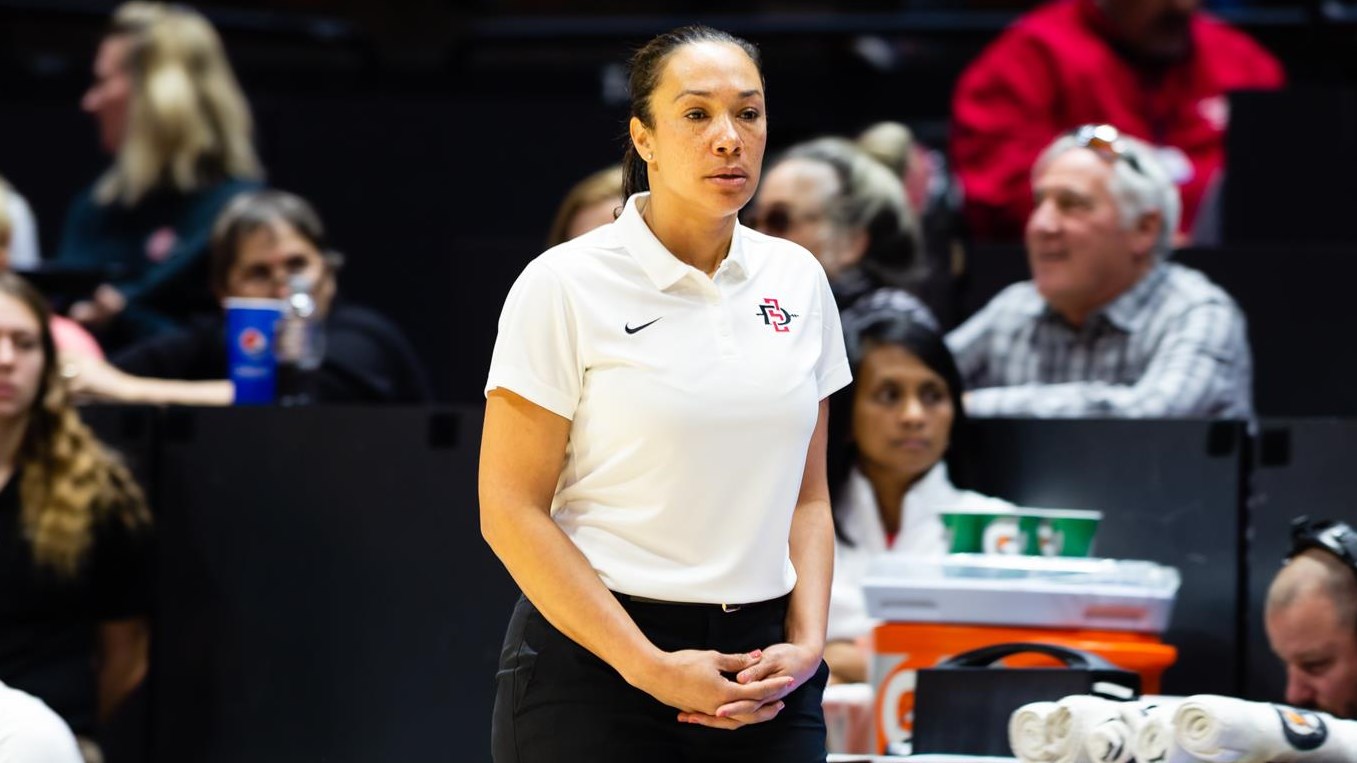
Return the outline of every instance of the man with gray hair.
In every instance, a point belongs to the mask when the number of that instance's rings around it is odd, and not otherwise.
[[[1178,191],[1149,146],[1106,125],[1086,125],[1056,139],[1038,158],[1032,174],[1034,208],[1026,224],[1025,239],[1032,279],[1009,287],[946,338],[965,380],[967,412],[974,416],[1104,417],[1193,417],[1252,418],[1252,365],[1244,317],[1229,295],[1198,272],[1168,261],[1181,208]]]
[[[1295,706],[1321,710],[1341,718],[1357,719],[1357,531],[1345,523],[1328,520],[1311,520],[1301,517],[1293,523],[1293,547],[1286,563],[1269,586],[1265,612],[1265,627],[1271,648],[1283,663],[1287,671],[1286,702]]]

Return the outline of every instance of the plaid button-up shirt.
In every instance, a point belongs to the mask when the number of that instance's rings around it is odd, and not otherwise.
[[[1244,316],[1230,297],[1201,273],[1173,263],[1160,263],[1134,286],[1075,328],[1050,308],[1030,281],[1010,286],[947,338],[968,389],[967,413],[976,416],[1101,417],[1191,417],[1252,418],[1252,364]]]

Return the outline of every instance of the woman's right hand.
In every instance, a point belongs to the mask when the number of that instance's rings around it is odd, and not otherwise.
[[[770,720],[782,709],[783,705],[779,698],[794,679],[783,676],[742,684],[727,677],[758,663],[762,653],[726,654],[710,650],[681,650],[662,653],[658,662],[643,676],[632,684],[665,704],[680,710],[678,720],[727,729]],[[741,700],[757,702],[757,708],[746,715],[717,716],[717,710],[723,706]]]

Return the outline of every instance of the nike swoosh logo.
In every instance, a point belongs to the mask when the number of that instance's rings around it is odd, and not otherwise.
[[[662,315],[661,317],[635,327],[633,327],[628,324],[624,324],[624,328],[627,334],[634,334],[646,328],[664,317]]]

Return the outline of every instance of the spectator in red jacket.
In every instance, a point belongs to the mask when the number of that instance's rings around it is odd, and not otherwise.
[[[1184,205],[1180,231],[1190,231],[1202,196],[1224,161],[1224,134],[1229,115],[1225,93],[1242,89],[1273,89],[1283,85],[1283,70],[1275,58],[1249,37],[1197,8],[1201,0],[1056,0],[1016,20],[962,75],[954,96],[951,152],[966,195],[966,216],[974,235],[983,239],[1018,239],[1032,207],[1029,172],[1039,152],[1059,134],[1082,123],[1108,123],[1159,148],[1160,158],[1180,188]]]

